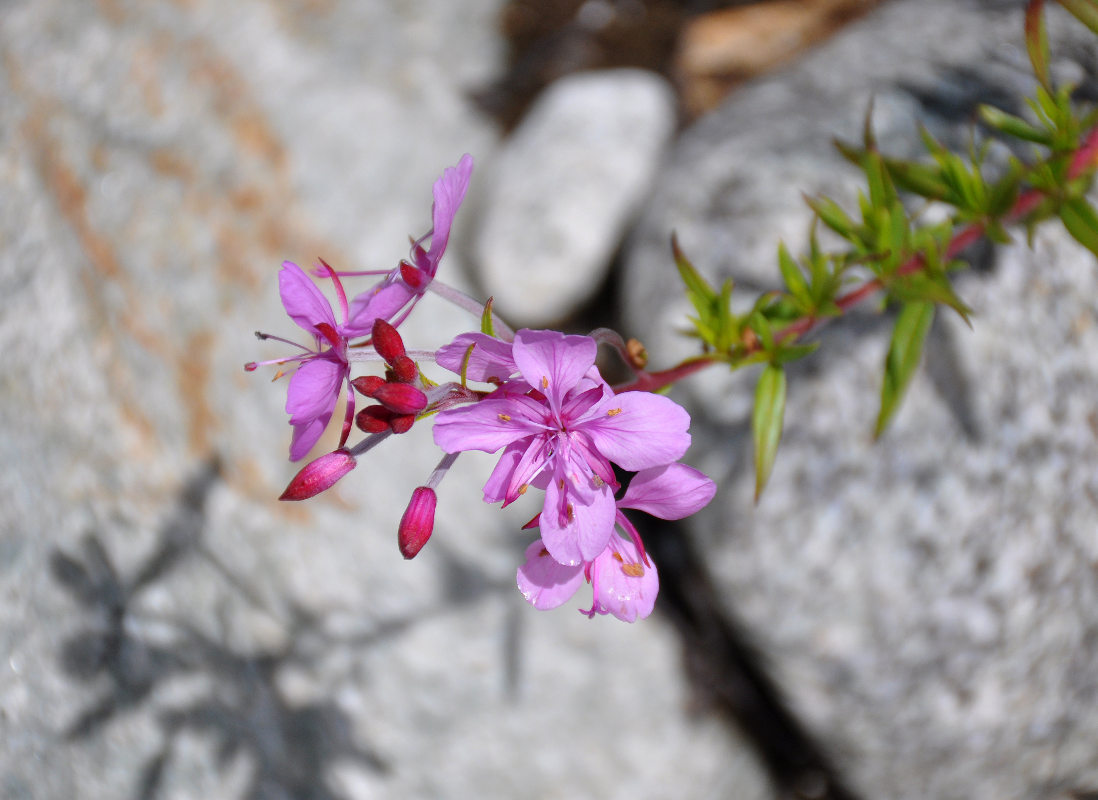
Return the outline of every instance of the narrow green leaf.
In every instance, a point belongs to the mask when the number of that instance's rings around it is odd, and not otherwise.
[[[831,199],[823,196],[814,198],[805,196],[805,201],[823,223],[844,238],[849,238],[856,225],[843,209]]]
[[[905,304],[897,318],[886,358],[880,408],[874,435],[879,438],[897,408],[919,362],[925,339],[934,315],[935,305],[929,302],[910,302]]]
[[[979,114],[983,122],[992,128],[1004,134],[1017,138],[1050,147],[1053,138],[1045,129],[1039,128],[1019,117],[1012,115],[992,106],[982,104],[979,108]]]
[[[1093,32],[1098,33],[1098,1],[1094,0],[1059,0],[1059,3],[1085,25],[1090,28]]]
[[[807,304],[811,303],[807,283],[801,270],[786,248],[783,242],[779,242],[778,253],[778,262],[783,279],[791,295],[797,300]]]
[[[493,318],[493,314],[492,310],[494,299],[493,297],[489,297],[484,306],[481,318],[481,332],[489,336],[495,337]]]
[[[1051,86],[1049,74],[1049,48],[1045,18],[1043,10],[1044,0],[1030,0],[1026,8],[1024,29],[1027,51],[1036,76],[1042,85],[1047,88]]]
[[[769,478],[776,456],[782,433],[786,393],[786,377],[782,367],[771,364],[764,368],[757,383],[752,420],[754,447],[756,482],[755,497],[756,503]]]
[[[679,246],[677,236],[673,233],[671,243],[673,256],[681,278],[689,293],[700,299],[710,300],[716,298],[716,293],[696,269],[685,255]],[[698,302],[693,303],[700,313],[704,313],[703,309],[698,306]]]
[[[942,179],[939,168],[923,164],[896,159],[885,159],[884,163],[888,173],[897,186],[904,190],[925,198],[937,200],[945,199],[950,189]]]
[[[1094,253],[1098,255],[1098,214],[1092,206],[1083,198],[1075,198],[1065,201],[1061,206],[1059,212],[1060,217],[1069,233],[1078,241]]]

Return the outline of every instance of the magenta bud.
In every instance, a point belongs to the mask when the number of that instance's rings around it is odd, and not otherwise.
[[[304,466],[293,479],[278,499],[286,501],[297,501],[310,498],[328,489],[348,473],[356,467],[356,459],[348,451],[341,449],[322,456]]]
[[[414,381],[418,374],[418,369],[415,362],[407,356],[403,356],[395,361],[392,366],[392,373],[394,378],[398,381],[404,383],[410,383]]]
[[[389,427],[392,432],[396,434],[402,434],[407,432],[413,425],[416,418],[414,414],[396,415],[392,416],[389,422]]]
[[[432,535],[437,499],[433,489],[421,486],[415,489],[400,522],[398,532],[398,543],[400,551],[405,559],[410,559],[416,556]]]
[[[428,401],[426,395],[416,387],[405,383],[383,383],[372,392],[371,396],[388,409],[399,415],[416,414],[423,410],[427,405]]]
[[[382,406],[368,406],[356,414],[355,421],[358,428],[368,434],[380,433],[390,429],[390,422],[393,417],[393,413]]]
[[[373,325],[371,333],[371,341],[375,350],[389,365],[393,365],[398,359],[406,356],[406,351],[401,336],[393,325],[381,318],[377,318]]]
[[[351,383],[355,390],[368,397],[372,397],[374,392],[386,381],[378,376],[361,376],[352,380]]]

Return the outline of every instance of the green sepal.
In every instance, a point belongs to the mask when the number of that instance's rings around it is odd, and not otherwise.
[[[757,502],[769,478],[776,456],[782,433],[786,395],[786,377],[784,371],[780,366],[769,364],[763,370],[757,383],[752,418],[752,425],[756,482],[755,501]]]
[[[1098,214],[1092,206],[1082,197],[1065,200],[1060,206],[1059,215],[1065,227],[1072,236],[1092,252],[1098,255]]]
[[[902,308],[897,318],[885,362],[885,368],[881,394],[881,404],[875,427],[875,437],[880,437],[899,404],[914,372],[919,363],[925,339],[934,315],[935,305],[930,302],[908,302]]]
[[[492,306],[494,301],[494,297],[489,297],[485,304],[481,317],[481,332],[494,338],[496,337],[494,329]]]

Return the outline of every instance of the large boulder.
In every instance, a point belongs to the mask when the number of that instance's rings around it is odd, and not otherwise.
[[[978,267],[957,278],[958,292],[974,309],[972,331],[950,312],[940,313],[930,334],[925,361],[891,427],[877,443],[871,439],[891,319],[866,308],[819,330],[820,351],[791,370],[785,436],[769,486],[755,507],[749,416],[755,372],[708,371],[679,389],[707,413],[696,418],[694,461],[721,477],[719,498],[690,527],[732,611],[750,628],[795,710],[836,757],[841,772],[864,797],[943,798],[1064,797],[1098,787],[1098,723],[1090,711],[1098,686],[1098,361],[1098,269],[1093,256],[1050,223],[1033,240],[974,254]],[[800,194],[825,192],[852,207],[856,174],[830,147],[832,136],[857,141],[870,98],[881,149],[905,157],[918,151],[918,121],[952,145],[964,145],[977,100],[1018,108],[1021,94],[1032,90],[1022,38],[1021,3],[899,1],[882,6],[790,69],[747,86],[682,136],[656,181],[657,189],[625,254],[624,305],[629,334],[642,336],[658,369],[695,347],[675,333],[687,312],[668,252],[672,229],[695,264],[715,282],[734,277],[749,305],[755,293],[777,287],[776,242],[803,248],[810,216]],[[1096,53],[1093,36],[1062,14],[1052,14],[1053,51],[1059,73],[1079,78]]]

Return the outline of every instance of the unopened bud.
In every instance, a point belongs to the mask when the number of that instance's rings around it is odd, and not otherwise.
[[[393,325],[381,318],[377,318],[373,325],[371,333],[371,341],[375,350],[388,364],[393,365],[399,359],[406,356],[406,351],[401,336]]]
[[[372,392],[371,396],[387,408],[397,414],[405,415],[418,413],[426,407],[428,402],[426,395],[416,387],[406,383],[383,383]]]
[[[287,501],[297,501],[310,498],[328,489],[348,473],[356,467],[356,459],[348,451],[341,449],[322,456],[303,467],[292,480],[279,499]]]
[[[395,361],[392,366],[393,377],[398,381],[404,383],[411,383],[417,377],[418,369],[415,362],[407,356],[403,356]]]
[[[401,434],[407,432],[413,425],[416,418],[414,414],[406,415],[394,415],[389,422],[389,428],[396,434]]]
[[[360,376],[351,381],[353,388],[362,394],[368,397],[372,397],[374,392],[386,381],[378,376]]]
[[[399,524],[398,535],[399,550],[406,560],[415,557],[432,535],[437,499],[433,489],[423,486],[416,488]]]
[[[357,413],[355,419],[356,426],[364,432],[369,434],[380,433],[390,429],[390,422],[393,417],[393,413],[382,406],[368,406]]]

